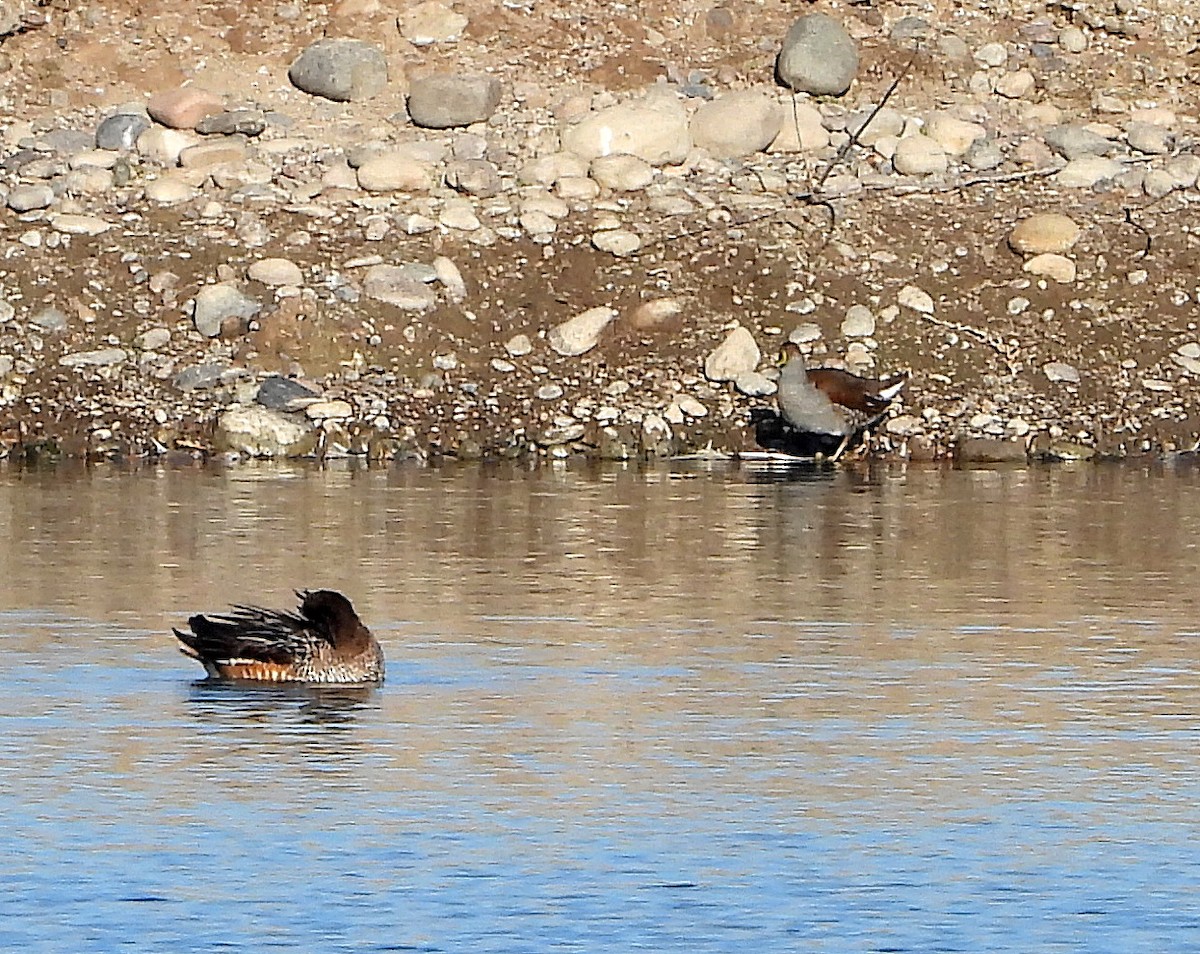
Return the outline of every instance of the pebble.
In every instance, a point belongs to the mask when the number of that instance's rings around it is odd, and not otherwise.
[[[467,297],[467,289],[465,280],[458,266],[450,259],[444,256],[439,256],[434,259],[432,265],[438,281],[446,288],[448,297],[454,302],[462,302]]]
[[[635,309],[630,318],[632,324],[638,328],[653,328],[659,326],[683,312],[684,308],[682,301],[676,298],[662,298],[644,302]]]
[[[60,232],[67,234],[92,236],[100,234],[112,228],[113,224],[95,215],[68,213],[52,213],[48,220],[51,227]]]
[[[1077,269],[1075,263],[1067,257],[1053,253],[1042,253],[1030,258],[1023,266],[1023,271],[1037,276],[1049,278],[1054,281],[1063,284],[1070,284],[1076,280]]]
[[[557,400],[563,396],[564,392],[563,388],[556,384],[547,384],[538,388],[534,395],[540,400],[547,401]],[[577,436],[570,437],[569,439],[577,439],[583,435],[581,431]]]
[[[298,410],[319,399],[320,395],[314,390],[293,379],[273,375],[264,379],[259,386],[254,400],[263,406],[277,410],[286,411]]]
[[[1131,122],[1128,126],[1126,132],[1127,140],[1131,149],[1149,155],[1166,155],[1172,152],[1175,144],[1175,137],[1173,132],[1164,126],[1147,122]]]
[[[411,81],[408,99],[408,111],[414,124],[424,128],[443,129],[464,126],[488,120],[498,107],[501,97],[501,85],[495,77],[484,75],[466,75],[445,73],[422,76]]]
[[[1074,26],[1068,26],[1061,30],[1058,39],[1059,44],[1067,52],[1075,54],[1084,52],[1087,48],[1087,37],[1083,30]]]
[[[144,190],[145,197],[150,201],[163,205],[172,205],[192,200],[199,195],[199,191],[180,179],[169,176],[151,180],[145,183]]]
[[[868,307],[861,305],[855,305],[847,309],[846,316],[841,325],[841,334],[846,337],[869,337],[874,335],[876,327],[875,317]]]
[[[165,328],[153,328],[145,331],[134,338],[134,346],[144,351],[158,351],[169,343],[171,336],[169,329]]]
[[[551,349],[561,356],[579,356],[595,347],[603,330],[617,317],[617,311],[607,306],[598,306],[583,312],[551,329],[547,337]]]
[[[593,233],[591,241],[595,248],[618,257],[630,256],[642,248],[642,239],[635,233],[625,229],[611,229]]]
[[[198,290],[194,298],[192,313],[194,326],[199,333],[210,338],[219,336],[226,328],[226,322],[237,323],[247,322],[261,311],[261,305],[255,300],[244,294],[234,285],[226,282],[204,286]]]
[[[830,134],[823,124],[823,118],[818,110],[809,103],[797,101],[785,106],[784,117],[779,133],[767,148],[767,153],[788,153],[818,151],[830,145]]]
[[[948,159],[946,153],[938,142],[925,135],[914,135],[900,139],[891,160],[897,172],[903,175],[920,175],[941,174],[948,170]]]
[[[399,19],[399,28],[401,33],[409,42],[418,47],[432,45],[438,43],[452,43],[460,39],[469,22],[468,18],[439,2],[423,2],[404,10]]]
[[[1091,188],[1103,182],[1115,180],[1126,168],[1118,161],[1100,156],[1085,156],[1071,161],[1052,177],[1052,181],[1061,186],[1069,188]]]
[[[247,155],[247,148],[244,142],[238,139],[229,139],[215,142],[205,142],[187,146],[180,151],[178,161],[183,168],[204,169],[224,163],[234,163],[243,161]]]
[[[976,62],[983,66],[991,68],[997,68],[1006,64],[1008,59],[1008,53],[1004,44],[999,42],[992,42],[981,47],[975,52],[973,57]]]
[[[354,408],[347,400],[336,399],[334,400],[320,400],[309,403],[304,407],[304,414],[311,420],[317,421],[326,420],[334,420],[351,418],[354,414]]]
[[[859,60],[856,46],[846,29],[836,18],[823,13],[812,13],[799,18],[792,23],[785,36],[776,63],[777,75],[784,85],[797,92],[806,92],[811,94],[840,96],[846,93],[857,75]]]
[[[897,303],[901,306],[922,314],[934,315],[935,307],[932,297],[925,291],[913,285],[907,285],[902,288],[897,296]]]
[[[1060,124],[1048,128],[1043,134],[1043,139],[1052,150],[1067,160],[1072,160],[1087,156],[1108,155],[1118,146],[1114,141],[1090,128],[1080,124]]]
[[[201,119],[194,127],[196,132],[206,136],[215,135],[257,137],[267,129],[267,121],[265,115],[258,109],[235,109],[212,114]]]
[[[223,110],[221,98],[214,93],[197,87],[182,87],[158,92],[150,96],[145,107],[150,118],[162,125],[174,129],[193,129],[203,118]]]
[[[29,324],[35,328],[47,333],[59,333],[67,330],[68,322],[66,314],[52,304],[40,309],[32,314],[29,319]]]
[[[126,152],[134,148],[140,135],[152,126],[150,119],[141,113],[118,113],[108,117],[99,124],[96,131],[95,144],[98,149]]]
[[[260,282],[270,287],[289,286],[301,286],[304,282],[302,270],[295,263],[287,259],[279,258],[266,258],[254,262],[247,268],[247,277],[252,280]]]
[[[740,325],[728,333],[723,342],[707,356],[704,363],[704,375],[712,382],[730,382],[736,380],[739,375],[756,370],[762,356],[761,351],[751,332],[746,328]]]
[[[632,155],[605,155],[593,159],[588,170],[588,175],[602,187],[616,191],[641,191],[651,184],[655,176],[654,167],[644,160]]]
[[[964,156],[976,142],[985,138],[987,134],[985,127],[977,123],[968,122],[944,113],[932,113],[926,120],[925,134],[939,145],[946,154],[953,156]]]
[[[510,338],[504,345],[505,349],[510,356],[515,357],[522,357],[531,353],[533,349],[532,343],[529,337],[524,334],[517,334]]]
[[[1019,69],[1012,72],[1006,73],[997,80],[994,89],[997,94],[1009,99],[1019,99],[1028,96],[1036,87],[1036,80],[1032,72],[1027,69]]]
[[[561,136],[564,148],[588,162],[598,157],[619,154],[636,156],[655,166],[683,163],[692,146],[688,117],[680,102],[672,98],[656,96],[640,102],[620,104],[589,114],[579,122],[562,129]]]
[[[381,264],[370,267],[367,271],[363,283],[363,293],[369,298],[387,303],[407,311],[428,311],[437,305],[436,293],[412,267]]]
[[[375,157],[362,164],[357,171],[358,184],[362,189],[372,192],[424,192],[432,188],[435,180],[434,169],[432,165],[406,152],[396,152]]]
[[[311,423],[257,404],[230,408],[218,418],[215,440],[218,449],[256,457],[299,457],[311,454],[316,450],[318,432]]]
[[[1061,253],[1069,250],[1076,244],[1082,234],[1082,229],[1069,217],[1060,213],[1037,213],[1026,218],[1016,225],[1009,235],[1008,241],[1011,248],[1018,253],[1030,255],[1038,255],[1042,253]]]
[[[471,232],[480,229],[482,224],[469,200],[460,199],[458,200],[447,200],[438,218],[439,224],[448,229]]]
[[[699,107],[693,115],[690,126],[693,144],[718,158],[736,158],[749,156],[766,149],[780,133],[784,119],[784,110],[773,98],[758,90],[741,90],[728,93]]]
[[[128,356],[125,350],[116,347],[66,354],[59,358],[59,365],[66,367],[102,367],[121,363],[125,361]]]
[[[777,390],[777,383],[758,370],[740,371],[733,380],[734,386],[738,392],[748,396],[755,397],[768,396],[774,394]]]
[[[23,213],[47,208],[53,204],[55,197],[52,187],[44,184],[20,184],[12,188],[7,197],[6,204],[14,212]]]
[[[1047,379],[1052,382],[1079,383],[1081,379],[1079,371],[1072,365],[1061,362],[1051,362],[1043,365],[1042,369]]]
[[[361,40],[341,38],[320,39],[307,47],[290,67],[288,75],[293,85],[304,92],[339,102],[356,102],[370,99],[383,92],[388,82],[387,63],[382,51],[376,46]]]
[[[179,156],[183,149],[199,141],[190,132],[154,126],[144,131],[137,139],[136,152],[147,159],[165,166],[173,166],[178,164]]]
[[[460,159],[448,166],[443,180],[449,187],[465,194],[485,198],[499,195],[503,188],[503,182],[499,171],[493,163],[483,159]]]

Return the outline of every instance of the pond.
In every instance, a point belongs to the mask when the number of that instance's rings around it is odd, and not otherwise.
[[[666,468],[164,468],[0,471],[0,815],[0,947],[40,952],[241,950],[515,952],[1054,951],[1200,951],[1200,628],[1196,616],[1200,470],[1186,465],[988,469],[781,470],[690,462]],[[248,601],[287,609],[297,587],[344,590],[385,646],[390,674],[379,690],[207,684],[169,635],[190,614]]]

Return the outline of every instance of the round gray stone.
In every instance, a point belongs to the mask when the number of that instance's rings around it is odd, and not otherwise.
[[[427,128],[442,129],[469,125],[476,122],[486,121],[495,111],[501,99],[501,85],[496,78],[484,75],[433,74],[415,79],[411,83],[408,101],[409,114],[415,125]]]
[[[231,318],[239,318],[247,321],[259,312],[261,306],[258,302],[244,294],[231,284],[222,283],[203,287],[196,293],[193,314],[193,320],[197,331],[208,337],[216,337],[221,334],[224,323]]]
[[[310,94],[341,102],[368,100],[382,92],[388,81],[387,63],[382,51],[372,44],[355,39],[336,38],[318,40],[305,49],[289,70],[289,80],[299,89]]]
[[[14,187],[7,197],[7,205],[13,211],[19,213],[48,208],[53,202],[55,197],[51,186],[43,184],[21,184]]]
[[[152,125],[148,117],[139,113],[118,113],[103,120],[96,129],[95,146],[99,149],[115,151],[129,151],[135,148],[138,137]]]
[[[855,44],[841,23],[833,17],[819,12],[801,17],[794,22],[786,34],[777,61],[777,74],[780,81],[793,90],[818,95],[842,95],[848,90],[857,73],[859,60]]]

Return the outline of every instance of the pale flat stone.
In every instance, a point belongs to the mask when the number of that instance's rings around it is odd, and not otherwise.
[[[1067,251],[1075,245],[1082,233],[1082,229],[1069,217],[1060,213],[1037,213],[1021,221],[1011,232],[1008,239],[1010,246],[1020,254],[1037,255],[1043,253],[1061,253]]]
[[[417,46],[426,46],[438,43],[451,43],[460,39],[469,22],[468,18],[439,2],[424,2],[405,10],[399,18],[400,33],[410,42]]]
[[[743,373],[756,370],[761,358],[761,351],[751,332],[743,326],[738,326],[729,333],[723,342],[706,357],[704,365],[704,374],[710,380],[716,382],[734,381]]]
[[[618,316],[616,310],[606,306],[599,306],[588,310],[552,328],[548,334],[548,342],[552,350],[563,356],[577,356],[585,353],[595,347],[603,330]]]
[[[685,160],[692,145],[687,115],[681,103],[674,99],[659,95],[640,102],[620,104],[590,114],[581,121],[561,131],[563,147],[588,161],[597,157],[618,154],[635,155],[653,165],[678,164]]]
[[[265,258],[252,263],[247,270],[247,277],[271,287],[288,286],[301,286],[304,282],[302,270],[293,262],[283,258]]]
[[[979,124],[965,121],[944,113],[934,113],[926,118],[925,134],[938,143],[946,154],[957,157],[965,155],[974,143],[985,138],[987,134],[985,127]]]
[[[701,106],[692,117],[690,128],[693,144],[718,158],[734,158],[748,156],[766,149],[778,135],[784,122],[784,109],[771,97],[758,90],[740,90],[729,93]]]
[[[102,233],[113,227],[113,223],[108,222],[98,216],[85,214],[52,213],[49,217],[49,225],[60,233],[93,236]]]
[[[945,152],[939,143],[925,135],[915,135],[903,138],[897,143],[892,159],[893,165],[897,172],[906,175],[928,175],[945,173],[948,168],[948,159]]]
[[[365,190],[373,192],[388,192],[392,191],[421,192],[431,190],[435,181],[434,169],[432,165],[407,153],[399,152],[382,155],[369,160],[357,169],[358,185]]]
[[[1069,284],[1075,282],[1077,270],[1075,263],[1065,256],[1054,253],[1042,253],[1028,260],[1023,267],[1024,272],[1041,277],[1045,277],[1061,284]]]

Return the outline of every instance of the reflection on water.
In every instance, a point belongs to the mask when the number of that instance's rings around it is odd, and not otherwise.
[[[746,942],[766,951],[1182,951],[1200,947],[1200,861],[1192,847],[1200,817],[1195,582],[1200,486],[1195,470],[1085,467],[1041,470],[782,472],[691,465],[673,470],[329,469],[0,472],[0,738],[7,757],[0,761],[0,946],[45,951],[131,950],[727,951]],[[198,682],[199,666],[175,652],[169,629],[191,613],[245,600],[287,606],[300,585],[344,588],[380,637],[389,658],[389,680],[381,689],[229,686]]]

